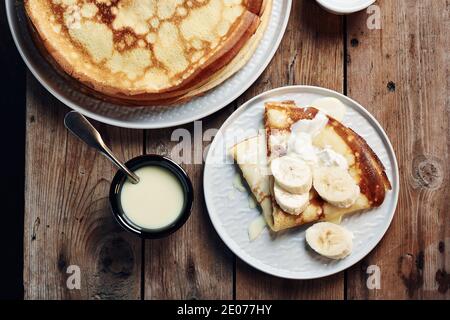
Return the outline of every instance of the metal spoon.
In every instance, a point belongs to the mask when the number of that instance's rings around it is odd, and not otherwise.
[[[68,130],[88,145],[96,149],[114,163],[116,166],[127,174],[131,181],[131,182],[135,184],[139,182],[139,177],[128,169],[123,163],[114,156],[111,150],[107,147],[99,133],[83,115],[75,111],[71,111],[66,115],[64,120],[64,124]]]

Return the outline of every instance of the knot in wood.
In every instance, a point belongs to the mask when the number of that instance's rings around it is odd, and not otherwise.
[[[442,167],[438,158],[434,157],[430,157],[422,155],[415,158],[413,162],[413,176],[414,180],[419,187],[433,190],[437,189],[441,186],[443,179],[443,172]]]
[[[129,277],[133,271],[134,265],[134,256],[133,251],[129,243],[120,237],[116,237],[107,240],[101,249],[100,254],[100,266],[102,271],[106,273],[110,273],[118,277],[123,278]]]
[[[414,296],[418,289],[422,287],[423,283],[423,271],[421,267],[423,267],[423,262],[419,261],[420,259],[418,259],[411,254],[405,254],[399,258],[399,275],[403,282],[407,290],[408,295],[411,299]]]

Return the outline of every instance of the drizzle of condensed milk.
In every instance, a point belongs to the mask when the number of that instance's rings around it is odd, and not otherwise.
[[[124,184],[120,193],[120,200],[123,212],[128,219],[136,225],[144,229],[159,229],[170,225],[179,217],[183,209],[184,203],[184,192],[181,183],[174,174],[167,169],[157,166],[148,166],[137,169],[134,173],[140,178],[140,182],[136,184],[131,183],[128,179]]]

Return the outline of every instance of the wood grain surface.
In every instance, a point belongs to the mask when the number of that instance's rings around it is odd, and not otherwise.
[[[190,220],[180,231],[163,240],[142,241],[121,231],[114,221],[108,207],[107,192],[115,170],[105,159],[67,133],[63,125],[63,116],[69,110],[58,102],[29,75],[27,83],[27,111],[24,252],[24,282],[26,299],[340,299],[449,299],[449,261],[450,257],[449,212],[449,80],[450,24],[448,3],[444,0],[376,1],[380,12],[381,29],[370,29],[367,23],[375,13],[364,11],[344,17],[330,14],[321,9],[314,1],[294,0],[288,30],[274,59],[258,81],[234,103],[202,121],[164,130],[126,130],[95,124],[120,158],[125,159],[144,153],[156,153],[178,158],[181,145],[192,148],[190,164],[181,163],[192,179],[196,191],[194,208]],[[309,281],[282,280],[256,271],[234,256],[219,238],[212,226],[205,208],[202,185],[202,157],[213,133],[237,107],[250,98],[269,89],[291,84],[307,84],[325,87],[347,94],[361,103],[380,121],[392,142],[398,158],[401,177],[400,198],[394,221],[380,244],[362,261],[348,270],[327,278]],[[68,290],[66,268],[71,265],[80,266],[81,290]],[[379,266],[381,273],[381,288],[367,289],[368,269],[372,265]],[[189,143],[189,138],[196,139],[202,143]]]
[[[141,291],[141,240],[122,231],[115,222],[109,209],[108,196],[109,186],[115,171],[110,162],[70,134],[63,125],[63,118],[68,109],[51,96],[33,77],[29,76],[27,95],[27,123],[24,246],[24,277],[25,299],[140,299]],[[104,137],[105,141],[120,158],[125,159],[142,154],[142,131],[134,131],[114,128],[96,124]],[[69,290],[66,283],[68,277],[67,270],[72,264],[80,267],[81,281],[81,290]]]
[[[450,26],[448,2],[432,0],[422,1],[377,1],[381,9],[382,24],[380,30],[369,30],[366,25],[367,14],[363,13],[350,16],[348,20],[348,95],[361,103],[378,119],[390,138],[398,158],[400,173],[400,199],[393,222],[384,238],[372,253],[348,272],[348,299],[431,299],[449,299],[450,233],[449,213],[450,209],[449,166],[449,78]],[[368,290],[366,285],[367,275],[366,268],[371,265],[377,265],[381,272],[381,289]]]

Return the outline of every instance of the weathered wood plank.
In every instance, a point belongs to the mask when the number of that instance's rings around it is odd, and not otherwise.
[[[24,255],[24,286],[26,299],[139,299],[141,278],[141,240],[121,231],[109,210],[108,197],[109,185],[116,170],[108,161],[67,132],[63,125],[63,118],[68,109],[55,99],[29,74],[27,96],[26,167],[25,198]],[[143,139],[143,132],[119,129],[96,124],[112,149],[120,158],[127,159],[142,153]],[[81,274],[81,290],[69,290],[66,285],[67,269],[71,265],[79,266]]]
[[[214,230],[207,213],[203,196],[203,172],[202,155],[206,151],[202,148],[210,144],[211,137],[204,137],[207,141],[203,141],[203,133],[210,129],[218,129],[235,108],[233,104],[213,115],[195,123],[186,125],[182,127],[159,130],[149,130],[147,136],[147,153],[154,153],[171,156],[176,160],[178,153],[172,153],[173,148],[181,141],[186,147],[191,158],[186,160],[182,165],[189,175],[191,179],[195,190],[193,211],[186,225],[168,238],[159,240],[147,240],[145,244],[145,299],[232,299],[233,289],[233,256]],[[170,138],[175,131],[174,139]],[[177,134],[184,135],[181,139]]]
[[[293,7],[288,28],[281,45],[274,59],[257,83],[239,100],[239,104],[264,91],[277,87],[295,84],[304,84],[321,86],[343,92],[343,25],[342,18],[326,13],[314,1],[293,1]],[[238,259],[236,266],[236,299],[344,299],[344,273],[323,279],[311,281],[295,281],[279,279],[262,273],[248,266]]]
[[[410,1],[385,1],[376,1],[381,9],[381,30],[369,30],[366,25],[368,15],[364,12],[350,16],[348,20],[348,82],[349,96],[365,105],[384,127],[392,142],[398,158],[401,178],[399,203],[394,220],[383,240],[369,256],[348,272],[348,298],[353,299],[429,299],[449,299],[449,292],[450,238],[449,213],[450,176],[448,155],[449,149],[449,80],[450,25],[448,1],[442,0]],[[369,290],[366,285],[366,267],[374,264],[381,268],[381,289]]]

